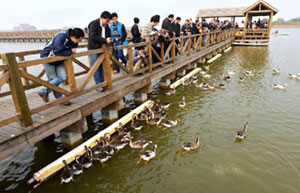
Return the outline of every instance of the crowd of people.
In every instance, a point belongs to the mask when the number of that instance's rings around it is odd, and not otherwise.
[[[134,18],[134,24],[131,28],[132,38],[133,43],[139,43],[143,41],[148,37],[152,40],[157,40],[164,41],[165,45],[164,47],[165,51],[171,43],[170,38],[175,36],[178,37],[182,35],[195,34],[205,34],[210,31],[220,30],[224,30],[238,27],[238,25],[230,21],[224,21],[212,20],[208,23],[204,18],[202,21],[196,20],[194,23],[192,19],[186,19],[183,25],[180,24],[181,18],[171,14],[162,21],[161,29],[157,29],[157,27],[160,22],[160,16],[156,15],[152,16],[149,23],[146,24],[142,30],[139,26],[140,18]],[[88,31],[88,50],[93,50],[101,48],[103,44],[111,45],[115,48],[119,46],[128,44],[127,37],[127,32],[124,24],[119,21],[118,14],[105,11],[101,13],[100,17],[90,22],[87,29]],[[84,31],[79,28],[74,28],[58,34],[53,37],[51,41],[46,44],[40,55],[42,58],[54,56],[69,56],[75,53],[79,42],[84,38]],[[67,79],[67,73],[64,64],[64,60],[45,64],[44,65],[45,70],[49,83],[58,86]],[[144,65],[147,65],[147,59],[148,55],[143,45],[133,49],[133,61],[135,66],[135,70]],[[128,60],[124,54],[122,49],[113,49],[113,56],[127,67]],[[101,64],[94,74],[94,80],[97,85],[104,81],[103,68]],[[45,87],[39,92],[39,96],[46,102],[49,102],[49,94],[52,90]],[[97,62],[101,54],[94,54],[90,55],[91,65],[98,65]],[[114,64],[113,69],[114,74],[120,73],[120,68],[118,64]],[[62,97],[62,94],[55,91],[53,92],[56,99]],[[158,53],[160,53],[160,44],[152,46]],[[153,57],[153,62],[157,62],[155,57]],[[66,105],[70,105],[70,102],[63,104]],[[100,90],[105,92],[105,89]]]
[[[259,18],[258,21],[253,21],[255,22],[249,21],[247,24],[247,29],[256,29],[254,30],[264,29],[268,28],[268,23],[265,21],[263,20],[262,22]]]

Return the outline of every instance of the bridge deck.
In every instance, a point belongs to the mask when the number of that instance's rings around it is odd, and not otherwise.
[[[152,73],[146,73],[142,75],[131,76],[121,81],[114,83],[113,89],[105,92],[100,92],[94,91],[71,100],[72,105],[68,106],[63,106],[59,105],[55,106],[36,114],[32,115],[33,125],[24,128],[17,122],[5,126],[0,128],[0,160],[9,156],[14,152],[19,151],[67,127],[81,120],[94,112],[115,102],[121,99],[125,96],[140,89],[190,63],[191,63],[209,54],[218,49],[229,45],[233,42],[234,38],[231,38],[207,48],[202,48],[200,52],[192,51],[191,52],[190,56],[183,55],[177,56],[174,63],[164,64],[163,67],[154,68]],[[16,114],[15,106],[10,96],[0,99],[0,104],[3,110],[0,115],[0,121]],[[44,104],[42,100],[38,95],[39,88],[37,88],[26,92],[26,94],[30,109],[38,107]],[[89,84],[88,87],[95,85],[93,79]],[[80,82],[80,77],[75,80]],[[115,75],[113,78],[117,78]]]

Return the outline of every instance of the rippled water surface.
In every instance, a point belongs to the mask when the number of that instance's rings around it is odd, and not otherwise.
[[[226,90],[202,91],[193,86],[182,87],[178,88],[176,94],[172,96],[165,95],[163,90],[154,85],[154,92],[150,95],[151,99],[159,99],[163,102],[169,102],[173,103],[168,111],[167,119],[179,118],[183,120],[174,128],[164,131],[160,128],[147,126],[141,131],[133,133],[134,138],[151,140],[158,145],[157,156],[146,165],[137,163],[139,151],[127,147],[118,153],[103,167],[99,164],[95,164],[80,176],[75,178],[75,182],[60,186],[59,174],[34,190],[25,182],[31,177],[33,173],[65,153],[61,148],[59,135],[51,142],[42,142],[15,155],[13,159],[0,162],[0,192],[41,192],[45,193],[98,192],[197,192],[213,193],[228,192],[234,193],[239,192],[249,193],[260,192],[296,193],[300,191],[300,89],[300,81],[288,79],[287,74],[300,72],[300,29],[281,29],[286,32],[290,32],[290,36],[284,36],[272,37],[270,47],[234,47],[232,51],[211,65],[212,80],[222,83],[221,76],[229,70],[235,70],[236,74],[227,85]],[[182,142],[194,141],[196,134],[200,134],[200,149],[184,155],[180,154],[180,146]],[[242,128],[245,121],[249,121],[248,137],[240,143],[234,143],[235,131]],[[94,121],[90,123],[91,128],[84,137],[88,138],[106,126],[98,122],[99,113],[94,113]],[[248,78],[242,83],[238,83],[238,78],[247,70],[255,70],[255,76]],[[282,84],[287,83],[287,91],[274,91],[270,86],[275,83]],[[179,109],[178,104],[184,95],[187,103],[184,109]],[[275,68],[281,68],[280,75],[273,76],[271,71]],[[130,109],[125,109],[120,113],[124,115]]]

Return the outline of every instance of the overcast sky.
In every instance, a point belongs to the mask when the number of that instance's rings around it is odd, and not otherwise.
[[[0,19],[1,17],[0,28],[1,31],[8,30],[12,30],[14,26],[18,25],[21,23],[28,23],[35,26],[39,29],[51,29],[60,28],[67,26],[86,27],[91,20],[98,18],[100,14],[103,10],[107,10],[111,12],[117,12],[119,16],[119,20],[127,26],[131,26],[133,23],[133,18],[137,16],[141,20],[140,24],[144,25],[149,21],[151,16],[155,14],[160,14],[163,19],[167,14],[172,13],[183,18],[195,18],[198,9],[208,8],[233,7],[249,6],[257,1],[255,0],[186,0],[147,0],[149,1],[138,0],[56,0],[2,0],[1,4]],[[280,13],[276,15],[275,19],[281,17],[288,19],[300,16],[299,10],[300,4],[300,0],[268,0],[266,1],[278,9]]]

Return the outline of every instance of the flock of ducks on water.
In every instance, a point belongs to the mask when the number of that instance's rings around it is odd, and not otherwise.
[[[163,130],[174,127],[180,122],[180,119],[170,120],[165,120],[166,116],[165,110],[172,104],[168,103],[160,103],[158,99],[157,102],[152,104],[150,107],[145,107],[141,113],[137,114],[133,114],[132,120],[130,126],[132,128],[125,127],[120,123],[116,130],[115,134],[111,135],[107,133],[98,140],[96,140],[97,145],[92,148],[85,146],[85,153],[82,155],[77,155],[74,162],[70,167],[64,159],[63,164],[65,165],[61,174],[61,183],[68,183],[74,180],[73,179],[74,175],[79,175],[83,173],[83,169],[91,167],[93,162],[100,162],[104,167],[104,163],[108,161],[113,155],[115,153],[122,149],[127,145],[134,149],[140,149],[139,159],[137,162],[138,165],[143,159],[146,165],[147,163],[156,156],[157,145],[155,143],[151,149],[144,151],[144,149],[152,143],[152,141],[142,140],[132,141],[131,130],[138,131],[144,127],[140,123],[140,121],[144,121],[149,125],[160,127],[163,127]],[[218,84],[214,82],[213,84],[205,83],[198,84],[198,77],[195,75],[181,84],[185,86],[193,84],[198,88],[205,90],[212,90],[216,88],[225,89],[226,85],[222,83]],[[195,142],[187,142],[180,144],[183,151],[187,152],[198,149],[200,146],[200,135],[197,135]],[[242,130],[237,131],[235,135],[236,140],[242,140],[246,138],[247,132],[248,122],[246,122]],[[222,79],[227,82],[231,81],[231,76],[235,75],[235,71],[228,70],[226,76],[224,73]],[[201,69],[200,73],[204,79],[210,79],[211,75],[206,72],[209,70],[209,66],[204,66],[205,72]],[[287,85],[272,84],[272,88],[275,89],[285,90]],[[288,73],[288,77],[292,79],[300,80],[300,73],[294,75]],[[245,71],[243,76],[249,77],[254,76],[254,71]],[[179,103],[179,107],[184,108],[186,103],[184,95],[182,99]],[[168,95],[172,95],[176,93],[176,89],[172,89],[165,93]],[[280,69],[275,69],[271,72],[274,76],[280,73]],[[240,77],[238,82],[243,82],[245,77]]]

